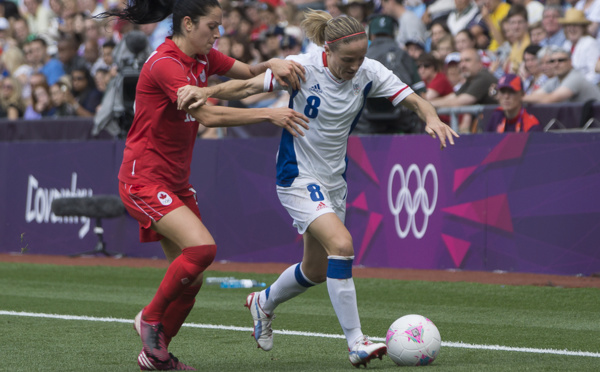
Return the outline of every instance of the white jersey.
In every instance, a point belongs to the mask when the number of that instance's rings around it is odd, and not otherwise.
[[[367,97],[387,97],[395,106],[414,91],[378,61],[366,58],[354,77],[351,81],[341,80],[334,77],[327,66],[326,54],[322,47],[307,54],[286,57],[303,65],[305,69],[306,82],[302,82],[301,90],[291,92],[289,107],[309,117],[309,128],[304,137],[293,137],[288,131],[283,131],[277,156],[277,186],[290,187],[296,178],[308,177],[319,181],[322,185],[331,190],[345,185],[346,157],[348,136],[357,123],[364,106]],[[265,76],[264,91],[280,90],[284,89],[274,79],[270,69]]]

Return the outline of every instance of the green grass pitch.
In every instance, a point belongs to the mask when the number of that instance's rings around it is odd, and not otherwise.
[[[363,333],[375,338],[383,339],[390,324],[398,317],[412,313],[425,315],[434,321],[441,333],[443,344],[440,355],[432,365],[424,368],[437,371],[600,371],[600,289],[486,285],[482,284],[384,280],[355,278]],[[131,326],[133,317],[152,298],[165,270],[148,268],[62,266],[6,263],[0,263],[0,371],[139,371],[135,360],[142,346]],[[203,371],[354,371],[348,360],[346,344],[328,297],[326,286],[321,285],[278,307],[274,321],[275,347],[270,353],[259,350],[250,335],[251,318],[243,304],[249,289],[222,289],[216,286],[205,285],[199,295],[194,309],[170,348],[183,362]],[[233,276],[271,283],[277,275],[210,272],[206,276]],[[393,371],[410,367],[398,367],[385,356],[383,361],[375,360],[368,365],[369,370]]]

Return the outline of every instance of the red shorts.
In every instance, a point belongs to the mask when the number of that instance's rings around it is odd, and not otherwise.
[[[152,221],[157,222],[165,215],[178,208],[185,205],[190,209],[201,219],[196,197],[196,192],[191,185],[184,189],[176,191],[173,191],[162,185],[131,185],[120,182],[119,190],[120,196],[129,214],[139,222],[140,228],[140,242],[146,242],[161,241],[163,237],[151,228]]]

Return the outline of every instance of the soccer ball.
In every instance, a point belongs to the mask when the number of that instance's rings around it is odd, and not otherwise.
[[[412,314],[406,315],[396,320],[390,327],[387,332],[386,339],[386,343],[388,350],[387,354],[398,366],[422,366],[431,364],[439,354],[441,346],[441,339],[439,331],[432,321],[421,315]]]

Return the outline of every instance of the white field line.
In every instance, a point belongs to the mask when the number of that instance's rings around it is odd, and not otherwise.
[[[443,341],[441,346],[460,348],[485,350],[502,351],[523,352],[527,353],[548,354],[600,358],[600,353],[594,352],[576,351],[549,349],[527,348],[523,348],[494,345],[469,344],[467,343]],[[67,315],[39,313],[8,311],[0,310],[0,316],[13,316],[70,320],[92,321],[114,323],[133,323],[133,319],[123,319],[108,317],[98,317]],[[189,323],[185,323],[183,326],[195,328],[235,331],[252,332],[252,328],[248,327],[243,327],[205,324]],[[275,334],[314,337],[327,338],[344,339],[344,335],[329,334],[282,330],[273,330]],[[384,338],[374,337],[370,337],[371,340],[381,342],[385,340]]]

